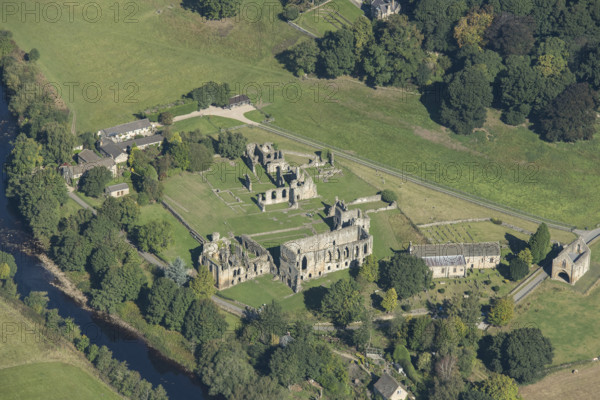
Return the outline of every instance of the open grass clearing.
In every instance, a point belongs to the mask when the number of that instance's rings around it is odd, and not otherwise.
[[[540,381],[534,384],[521,387],[519,392],[524,400],[561,400],[566,399],[589,400],[594,400],[598,398],[598,393],[600,389],[600,363],[596,363],[582,366],[577,366],[578,374],[572,373],[572,368],[567,368],[547,376]]]
[[[365,14],[349,0],[333,0],[308,12],[302,13],[298,19],[293,22],[316,35],[321,36],[327,31],[334,31],[345,27],[350,28],[351,24],[360,16]]]

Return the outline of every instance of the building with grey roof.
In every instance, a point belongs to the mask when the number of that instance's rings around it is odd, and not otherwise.
[[[371,15],[373,19],[387,19],[390,15],[399,13],[401,8],[400,4],[395,1],[397,0],[371,0]]]
[[[120,184],[111,185],[106,187],[105,190],[105,194],[116,198],[124,196],[128,194],[129,194],[129,187],[127,183],[118,183]]]
[[[111,173],[114,178],[117,174],[117,169],[115,161],[111,158],[102,158],[100,160],[83,164],[72,165],[64,164],[59,167],[59,170],[64,179],[69,183],[76,179],[78,179],[86,172],[91,169],[95,167],[104,167],[108,169]]]
[[[149,146],[162,144],[164,138],[161,134],[155,134],[157,135],[148,136],[140,138],[128,140],[123,142],[119,143],[120,146],[126,150],[134,145],[139,149],[143,149]]]
[[[153,127],[149,120],[147,118],[138,120],[98,131],[98,136],[101,138],[105,137],[111,139],[116,142],[120,142],[131,139],[139,135],[144,136],[148,136],[152,135]]]
[[[98,160],[102,159],[93,151],[88,149],[84,149],[79,153],[77,155],[77,160],[78,164],[83,164],[100,161]]]
[[[433,273],[433,278],[449,278],[465,276],[468,269],[479,268],[477,269],[494,268],[500,263],[501,252],[499,242],[481,242],[479,243],[443,243],[437,244],[415,245],[410,244],[409,249],[409,254],[422,258]]]
[[[158,145],[162,143],[165,138],[161,135],[154,135],[133,139],[121,142],[115,142],[109,138],[101,138],[98,145],[100,151],[108,157],[113,158],[117,164],[126,162],[128,158],[128,150],[134,145],[141,149],[143,149],[149,146]]]
[[[381,395],[387,400],[403,400],[407,398],[408,394],[407,390],[390,375],[385,372],[375,384],[374,387],[375,392]]]

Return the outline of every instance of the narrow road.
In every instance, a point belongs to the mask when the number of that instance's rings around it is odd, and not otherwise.
[[[217,296],[212,296],[211,298],[218,307],[239,317],[241,317],[244,315],[244,311],[242,308],[229,303]]]
[[[72,190],[72,188],[68,187],[69,193],[68,192],[69,197],[85,209],[89,209],[95,215],[97,215],[97,211],[78,196]]]
[[[515,304],[522,300],[530,293],[540,284],[550,276],[541,268],[537,272],[519,286],[512,296]]]

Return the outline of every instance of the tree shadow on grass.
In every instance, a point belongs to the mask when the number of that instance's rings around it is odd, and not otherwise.
[[[505,233],[505,238],[508,242],[509,247],[512,253],[516,255],[517,254],[521,251],[527,247],[528,243],[525,241],[509,233]]]
[[[201,247],[200,245],[195,248],[189,250],[191,258],[193,263],[193,268],[198,269],[200,265],[199,263],[199,259],[202,252],[202,245]]]
[[[324,297],[328,290],[327,288],[320,286],[316,286],[318,287],[313,287],[302,292],[304,300],[304,304],[309,311],[315,312],[319,312],[321,308],[321,304]]]
[[[442,82],[436,82],[424,88],[423,88],[421,97],[420,98],[420,102],[424,105],[428,112],[431,119],[437,123],[441,124],[441,107],[445,91],[446,91],[446,85]]]

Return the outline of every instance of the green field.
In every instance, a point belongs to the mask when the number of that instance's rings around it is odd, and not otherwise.
[[[501,225],[494,224],[491,222],[468,222],[448,225],[441,225],[423,228],[420,229],[427,237],[431,243],[445,243],[449,242],[458,243],[467,243],[493,241],[499,241],[501,245],[510,245],[512,241],[517,242],[521,241],[526,242],[529,240],[529,235],[522,233]]]
[[[217,116],[204,116],[200,117],[195,117],[176,122],[172,126],[172,132],[183,132],[199,130],[204,134],[212,134],[217,133],[221,130],[241,125],[240,121]]]
[[[3,328],[3,334],[0,343],[0,399],[13,400],[60,400],[71,398],[76,393],[76,398],[86,400],[107,399],[116,400],[122,398],[95,376],[96,372],[82,354],[74,350],[72,346],[63,341],[46,337],[42,331],[39,317],[21,304],[0,297],[0,324]]]
[[[122,398],[109,389],[99,380],[71,365],[55,362],[33,364],[0,369],[0,380],[2,388],[0,392],[0,399],[23,400],[60,400],[71,398],[76,394],[76,399],[83,400],[112,399],[117,400]]]
[[[343,78],[332,81],[295,78],[272,57],[299,40],[301,34],[267,12],[268,6],[259,21],[243,18],[239,21],[206,22],[198,15],[180,8],[178,0],[140,0],[130,23],[124,22],[126,1],[120,0],[121,13],[115,23],[114,0],[99,0],[98,4],[106,11],[98,23],[87,22],[79,15],[70,23],[65,12],[59,22],[23,22],[19,16],[7,18],[4,27],[13,31],[15,40],[24,49],[38,48],[42,54],[38,63],[50,82],[79,82],[78,88],[100,87],[103,95],[96,101],[90,101],[94,88],[86,96],[79,90],[66,101],[77,117],[77,131],[93,131],[130,120],[139,111],[178,97],[208,80],[227,81],[239,93],[251,85],[258,85],[262,97],[254,96],[255,101],[266,106],[265,111],[275,117],[277,125],[336,147],[407,171],[439,183],[533,213],[585,227],[595,226],[600,220],[600,200],[594,193],[600,182],[600,171],[596,168],[600,146],[600,138],[584,143],[567,144],[542,142],[529,128],[507,126],[500,122],[496,111],[490,111],[484,129],[470,136],[455,136],[433,122],[418,95],[396,89],[372,89],[359,82]],[[289,83],[295,86],[300,96],[293,97],[283,89]],[[265,85],[266,81],[278,84],[272,94]]]
[[[526,326],[538,327],[545,336],[549,337],[555,349],[555,356],[553,361],[555,365],[568,362],[595,358],[600,352],[600,333],[596,328],[600,323],[600,315],[597,310],[600,302],[600,291],[597,287],[589,295],[585,296],[573,289],[570,285],[561,282],[548,280],[517,307],[517,315],[509,327],[511,329]]]
[[[321,37],[326,31],[333,31],[345,27],[349,28],[356,19],[364,13],[349,0],[333,0],[309,12],[302,13],[298,19],[293,22],[314,34]]]

